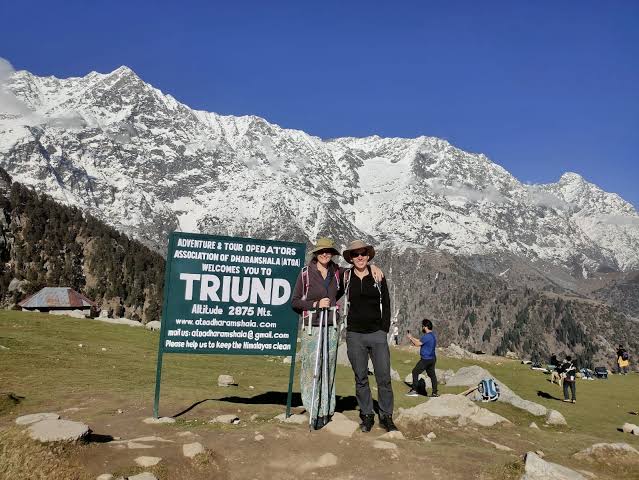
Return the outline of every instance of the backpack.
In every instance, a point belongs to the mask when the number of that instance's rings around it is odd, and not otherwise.
[[[491,378],[480,380],[477,389],[481,396],[482,402],[486,402],[495,401],[499,399],[500,393],[499,387],[497,383]]]
[[[621,356],[622,360],[627,361],[629,360],[629,354],[628,352],[624,350]]]

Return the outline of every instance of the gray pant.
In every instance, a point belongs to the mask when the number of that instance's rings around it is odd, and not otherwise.
[[[370,355],[373,365],[378,391],[379,415],[393,415],[394,400],[390,374],[390,353],[387,341],[387,334],[381,330],[371,333],[365,333],[347,332],[346,340],[348,357],[354,371],[356,387],[356,398],[360,409],[360,413],[365,415],[374,413],[372,397],[368,377],[368,359]]]

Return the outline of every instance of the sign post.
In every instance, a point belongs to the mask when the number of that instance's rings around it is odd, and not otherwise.
[[[298,327],[298,316],[290,307],[290,300],[297,277],[304,261],[306,245],[299,243],[174,232],[169,239],[165,277],[163,310],[158,355],[154,404],[154,417],[158,415],[163,353],[229,354],[291,356],[286,415],[290,416]]]

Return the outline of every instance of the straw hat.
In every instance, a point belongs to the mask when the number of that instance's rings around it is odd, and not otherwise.
[[[340,255],[339,251],[335,247],[334,241],[326,237],[322,237],[317,240],[315,247],[309,252],[313,255],[322,250],[331,250],[334,255]]]
[[[351,242],[348,248],[342,254],[345,260],[349,263],[353,263],[351,256],[351,252],[357,250],[366,249],[369,257],[369,261],[372,260],[375,255],[375,251],[373,246],[367,244],[360,240],[356,240]]]

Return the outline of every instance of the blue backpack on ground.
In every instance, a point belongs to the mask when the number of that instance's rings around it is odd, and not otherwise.
[[[480,393],[482,402],[486,402],[495,401],[499,399],[500,393],[499,387],[497,383],[491,378],[483,379],[478,385],[478,392]]]

